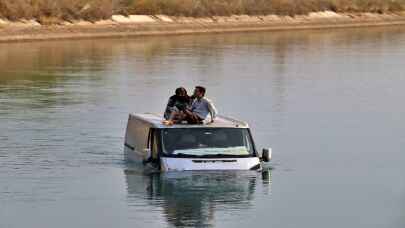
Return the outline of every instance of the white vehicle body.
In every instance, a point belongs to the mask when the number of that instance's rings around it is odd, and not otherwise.
[[[162,124],[162,119],[159,115],[153,114],[130,114],[127,126],[125,138],[125,147],[124,152],[126,160],[137,163],[147,169],[151,169],[163,171],[209,170],[259,170],[263,168],[262,160],[270,161],[271,157],[271,150],[266,150],[266,159],[261,159],[256,150],[248,125],[244,122],[222,116],[218,116],[214,123],[194,125],[184,124],[173,125],[169,126]]]

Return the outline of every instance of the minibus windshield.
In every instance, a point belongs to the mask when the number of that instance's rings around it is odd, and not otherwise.
[[[250,156],[254,154],[253,144],[248,129],[240,128],[174,128],[170,129],[164,129],[162,132],[162,147],[164,155],[173,156],[196,156],[200,157],[219,156]]]

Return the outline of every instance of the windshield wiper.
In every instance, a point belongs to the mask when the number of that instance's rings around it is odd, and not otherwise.
[[[171,154],[171,156],[176,157],[196,158],[213,158],[230,157],[248,157],[251,155],[243,155],[233,154],[235,155],[229,154],[213,154],[197,155],[182,153],[178,153],[174,154]]]
[[[172,154],[172,156],[176,156],[177,158],[177,156],[182,157],[200,157],[198,155],[194,155],[182,153],[178,153],[176,154]]]
[[[233,157],[237,156],[235,157],[242,156],[249,156],[247,155],[230,154],[205,154],[207,155],[202,155],[199,157]]]

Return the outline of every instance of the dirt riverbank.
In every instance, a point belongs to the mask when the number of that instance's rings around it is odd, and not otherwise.
[[[57,25],[42,25],[35,20],[12,22],[0,19],[0,42],[24,41],[39,40],[64,39],[104,38],[111,37],[123,37],[157,35],[168,35],[202,33],[244,32],[255,31],[269,31],[303,29],[325,29],[355,27],[388,26],[405,26],[405,13],[385,14],[359,13],[355,14],[350,13],[342,14],[327,11],[325,12],[316,12],[305,15],[301,15],[293,17],[272,15],[259,16],[236,15],[228,17],[190,18],[192,17],[172,17],[161,15],[155,15],[151,16],[143,15],[133,15],[128,17],[120,15],[115,15],[110,19],[96,22],[82,21],[65,22]]]

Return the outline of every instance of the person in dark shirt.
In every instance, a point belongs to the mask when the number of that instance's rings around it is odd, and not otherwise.
[[[180,87],[175,90],[175,95],[174,95],[170,97],[165,110],[164,115],[165,120],[169,121],[173,121],[177,118],[175,117],[181,115],[183,111],[190,107],[191,103],[191,98],[187,95],[187,91],[184,87]]]

